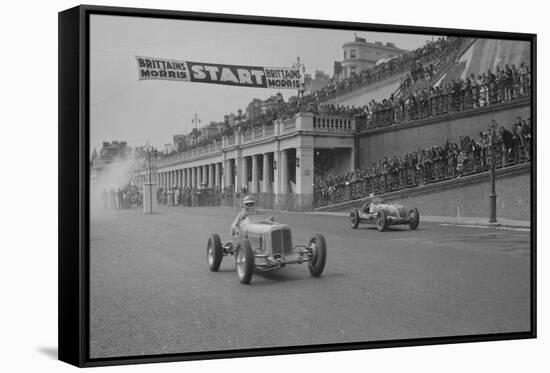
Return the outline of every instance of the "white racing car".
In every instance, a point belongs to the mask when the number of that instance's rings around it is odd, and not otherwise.
[[[290,226],[276,222],[271,218],[267,218],[261,214],[247,216],[240,224],[238,233],[233,236],[232,240],[223,244],[218,234],[211,234],[207,243],[207,263],[211,271],[218,271],[224,256],[235,254],[237,273],[240,282],[248,285],[251,281],[254,269],[268,271],[281,268],[288,264],[308,263],[309,273],[315,277],[320,277],[325,267],[327,252],[326,243],[323,235],[315,233],[305,245],[293,246]]]
[[[364,204],[361,209],[354,208],[350,213],[350,223],[352,228],[355,229],[361,224],[375,224],[378,230],[382,232],[389,226],[394,225],[408,225],[410,229],[414,230],[417,229],[420,221],[420,215],[417,208],[413,208],[409,209],[402,205],[396,204],[388,204],[378,199],[373,199]]]

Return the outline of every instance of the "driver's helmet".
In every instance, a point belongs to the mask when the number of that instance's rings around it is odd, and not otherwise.
[[[243,206],[246,208],[250,208],[254,207],[255,203],[254,198],[251,196],[247,196],[243,198]]]

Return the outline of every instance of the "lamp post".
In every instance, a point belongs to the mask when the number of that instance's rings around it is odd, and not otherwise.
[[[148,144],[146,145],[147,157],[148,181],[143,184],[143,210],[145,214],[153,214],[156,207],[156,182],[153,182],[152,173],[152,163],[151,159],[152,155],[152,147]],[[155,197],[152,195],[155,194]]]
[[[493,118],[490,123],[489,127],[490,133],[491,161],[491,178],[490,182],[491,186],[491,191],[489,196],[490,202],[490,212],[489,223],[497,223],[496,212],[496,197],[497,199],[496,190],[496,166],[495,143],[497,123]]]
[[[152,187],[151,189],[152,181],[152,176],[151,157],[151,149],[149,145],[147,145],[148,159],[148,179],[150,187],[149,188],[149,199],[150,203],[149,205],[150,209],[149,213],[152,214],[153,212],[152,192]]]

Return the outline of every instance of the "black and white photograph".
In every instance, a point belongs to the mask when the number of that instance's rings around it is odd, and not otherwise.
[[[530,332],[532,327],[531,292],[532,145],[536,124],[532,119],[532,45],[531,41],[468,36],[272,25],[94,14],[89,18],[89,358],[94,359],[188,353],[315,346]]]
[[[550,335],[548,257],[545,215],[550,208],[549,177],[543,165],[550,164],[547,93],[550,24],[543,3],[416,0],[311,2],[246,0],[185,2],[173,0],[100,0],[86,6],[71,0],[44,1],[6,2],[3,20],[2,89],[2,264],[1,277],[3,334],[1,345],[4,371],[60,372],[89,367],[138,372],[304,372],[327,373],[354,371],[444,373],[544,371]]]
[[[66,373],[79,368],[107,368],[115,372],[268,373],[295,372],[329,373],[355,371],[410,373],[545,372],[550,341],[548,249],[545,215],[550,209],[550,173],[543,171],[550,162],[547,95],[550,23],[543,2],[501,2],[417,0],[312,2],[247,0],[184,2],[173,0],[96,0],[87,5],[71,0],[42,1],[6,2],[2,22],[2,184],[2,264],[2,366],[6,372]]]

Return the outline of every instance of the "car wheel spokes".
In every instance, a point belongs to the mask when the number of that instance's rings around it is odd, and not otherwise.
[[[237,270],[240,277],[242,277],[244,274],[244,268],[246,261],[245,254],[244,256],[242,250],[239,250],[236,261],[237,263]]]
[[[316,253],[317,249],[316,242],[314,241],[312,241],[310,245],[311,249],[311,262],[314,266],[315,265],[317,257]]]
[[[208,264],[211,266],[213,262],[214,258],[213,250],[213,246],[210,240],[208,244],[207,258]]]
[[[311,258],[308,267],[311,275],[315,277],[319,277],[323,271],[325,266],[326,258],[326,244],[324,238],[321,234],[316,234],[309,240],[309,247],[311,251]]]

